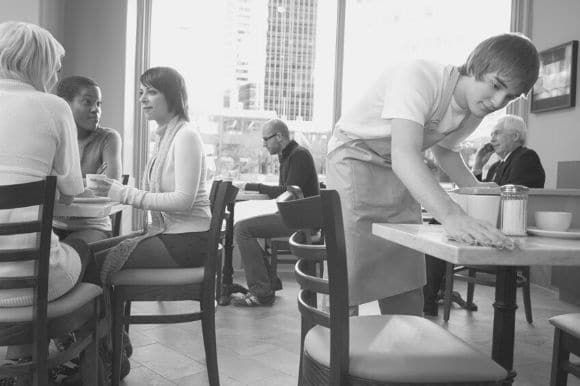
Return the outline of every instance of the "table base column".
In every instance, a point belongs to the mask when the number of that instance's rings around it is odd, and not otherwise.
[[[492,350],[492,359],[511,373],[507,384],[511,384],[514,380],[516,373],[513,369],[513,362],[515,335],[515,312],[517,308],[516,301],[516,287],[517,273],[515,267],[498,267],[496,278],[494,312]]]

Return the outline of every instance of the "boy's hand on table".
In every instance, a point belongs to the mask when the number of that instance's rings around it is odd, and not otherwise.
[[[491,224],[471,217],[463,213],[456,213],[448,216],[443,223],[444,228],[450,238],[454,240],[472,245],[478,245],[489,246],[501,249],[510,247],[514,242]]]

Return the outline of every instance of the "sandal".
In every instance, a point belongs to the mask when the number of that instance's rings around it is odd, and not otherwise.
[[[264,297],[258,297],[250,293],[248,293],[240,297],[233,299],[233,305],[239,307],[251,307],[272,306],[275,301],[275,296],[273,295],[268,296]]]

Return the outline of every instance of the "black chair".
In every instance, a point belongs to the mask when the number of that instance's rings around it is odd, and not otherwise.
[[[320,255],[319,246],[309,244],[303,232],[295,232],[290,239],[290,245],[294,254],[300,258],[295,268],[296,278],[301,287],[298,298],[299,309],[304,320],[313,325],[304,338],[301,377],[301,382],[306,385],[370,385],[445,384],[498,385],[507,379],[508,372],[485,355],[479,352],[435,323],[421,317],[406,315],[381,315],[349,317],[347,268],[345,242],[341,208],[338,192],[331,190],[322,190],[321,195],[300,200],[288,201],[285,205],[287,210],[301,215],[304,219],[300,225],[304,228],[318,227],[322,217],[322,228],[325,236],[328,271],[328,281],[312,275],[310,267],[314,255]],[[310,301],[317,294],[330,294],[330,313],[318,309]]]
[[[0,315],[0,346],[25,345],[32,344],[32,359],[21,363],[0,366],[0,376],[22,376],[32,374],[34,385],[48,385],[48,370],[65,363],[81,354],[81,371],[84,385],[96,385],[103,381],[99,376],[98,342],[107,332],[104,316],[101,311],[102,289],[94,284],[80,283],[67,293],[58,299],[48,302],[48,282],[53,212],[56,182],[56,177],[50,176],[45,180],[24,184],[0,186],[0,210],[17,209],[38,206],[38,217],[33,220],[0,224],[0,237],[14,236],[37,233],[36,245],[32,248],[0,250],[0,263],[11,263],[32,261],[35,267],[33,276],[0,278],[0,289],[30,289],[34,295],[34,306],[2,308]],[[49,355],[49,339],[64,336],[74,331],[77,339],[64,351]]]
[[[469,310],[477,310],[477,306],[473,303],[475,284],[490,286],[495,287],[495,276],[497,268],[490,266],[456,266],[451,263],[446,263],[445,283],[444,298],[444,320],[448,322],[449,318],[452,300],[453,284],[454,279],[459,279],[467,282],[467,294],[465,307]],[[522,266],[518,267],[517,278],[517,287],[522,289],[522,293],[526,320],[529,324],[533,323],[531,303],[530,280],[530,266]],[[463,273],[467,270],[467,274]]]
[[[566,314],[553,317],[549,319],[550,323],[555,327],[552,362],[551,377],[550,386],[566,386],[569,373],[580,379],[580,363],[577,361],[573,363],[570,359],[570,353],[580,357],[580,313],[574,314]]]
[[[216,274],[219,272],[217,268],[220,261],[221,247],[219,243],[226,205],[234,199],[238,189],[233,187],[231,182],[220,182],[216,189],[214,200],[208,247],[208,257],[204,267],[196,268],[138,269],[127,269],[119,271],[112,275],[111,282],[113,286],[113,374],[112,385],[119,385],[121,355],[122,331],[125,324],[156,324],[179,323],[201,320],[206,357],[206,363],[210,385],[219,385],[219,381],[215,329]],[[131,315],[125,306],[125,302],[142,301],[180,301],[189,300],[198,301],[201,310],[185,314],[159,315]]]

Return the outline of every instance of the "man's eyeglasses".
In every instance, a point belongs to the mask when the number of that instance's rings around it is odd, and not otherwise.
[[[264,142],[266,142],[270,139],[276,136],[278,134],[276,133],[274,134],[273,134],[267,137],[264,137],[262,138]]]

